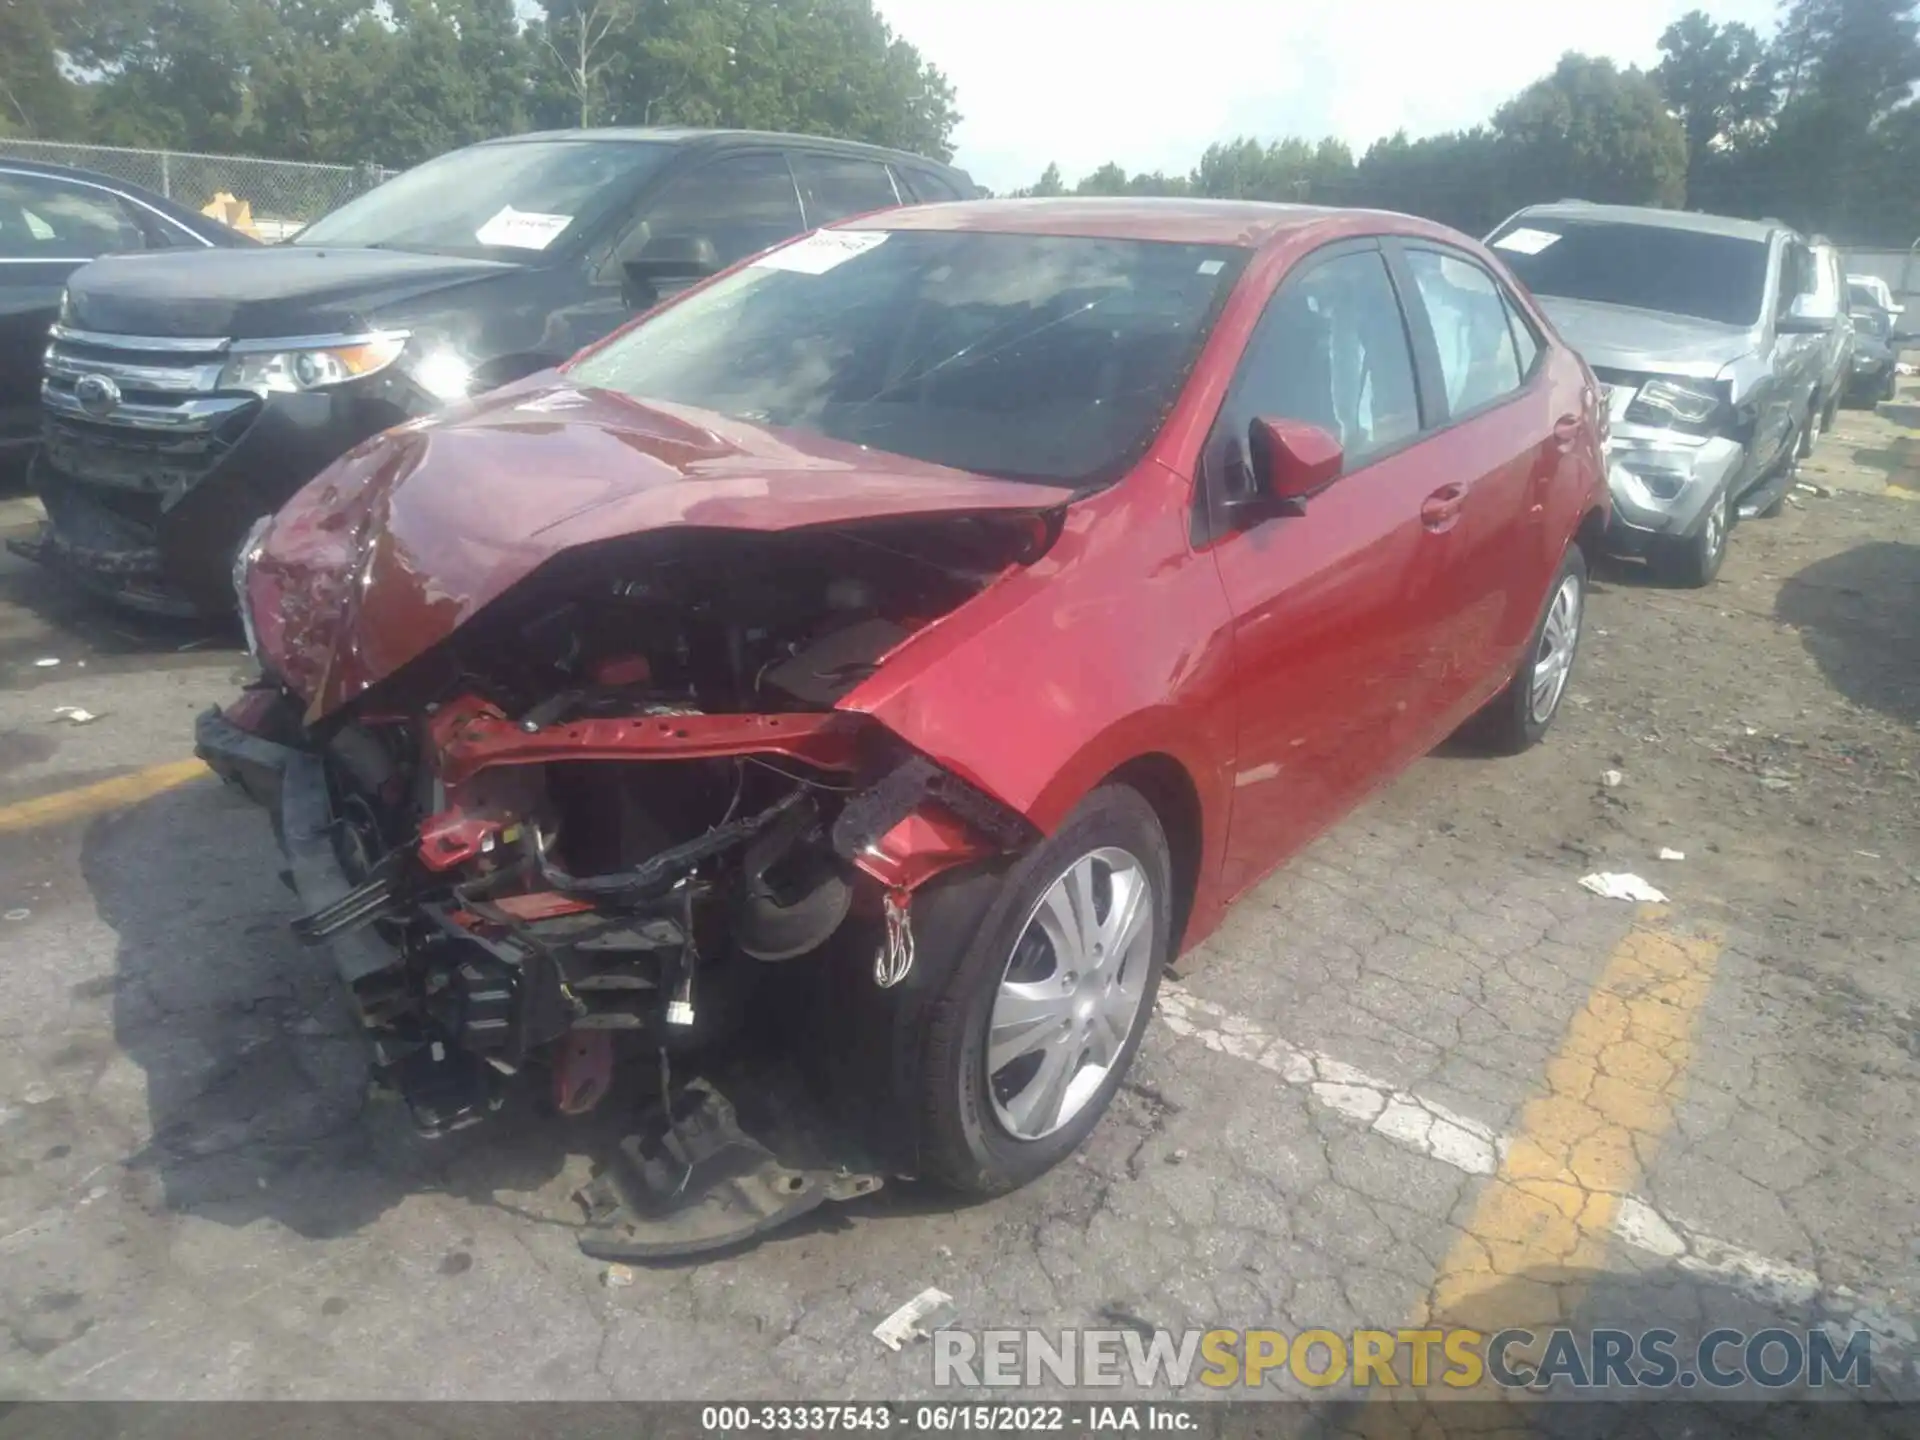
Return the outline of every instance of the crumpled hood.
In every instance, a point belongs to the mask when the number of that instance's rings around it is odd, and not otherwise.
[[[1731,326],[1674,314],[1545,295],[1534,296],[1563,338],[1593,367],[1712,380],[1727,366],[1755,349],[1755,338],[1749,327]]]
[[[808,435],[781,432],[685,407],[646,406],[609,393],[575,388],[554,372],[543,372],[437,417],[397,427],[351,450],[302,489],[275,518],[248,572],[247,603],[263,661],[309,702],[308,721],[320,719],[433,647],[546,562],[576,547],[653,531],[687,528],[771,532],[881,518],[1051,510],[1069,498],[1063,488],[995,480]]]

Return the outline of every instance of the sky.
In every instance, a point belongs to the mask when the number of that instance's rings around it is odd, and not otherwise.
[[[1333,134],[1359,151],[1401,127],[1416,136],[1476,124],[1570,49],[1649,67],[1658,61],[1658,36],[1683,12],[1700,7],[1719,21],[1741,20],[1770,35],[1777,16],[1776,0],[1459,0],[1445,4],[1422,0],[1161,0],[875,0],[890,26],[944,71],[957,90],[956,160],[979,183],[1001,192],[1031,183],[1054,161],[1069,184],[1111,160],[1128,170],[1185,173],[1211,141],[1247,134],[1263,139]]]

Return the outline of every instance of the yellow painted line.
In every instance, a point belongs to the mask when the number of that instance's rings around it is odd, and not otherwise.
[[[190,759],[151,766],[122,776],[0,807],[0,833],[8,833],[68,822],[138,802],[211,774],[202,760]]]
[[[1686,933],[1669,923],[1667,906],[1643,906],[1565,1034],[1546,1071],[1546,1092],[1527,1103],[1496,1174],[1483,1188],[1408,1328],[1467,1327],[1487,1336],[1512,1327],[1540,1331],[1575,1321],[1591,1281],[1602,1268],[1619,1202],[1638,1188],[1644,1163],[1670,1129],[1690,1059],[1695,1022],[1708,993],[1723,942],[1718,934]],[[1369,1405],[1362,1417],[1361,1433],[1374,1438],[1446,1433],[1420,1428],[1446,1409],[1417,1403],[1411,1406]],[[1500,1393],[1485,1377],[1477,1388],[1376,1389],[1371,1400],[1489,1398]],[[1515,1362],[1528,1358],[1525,1346],[1510,1351]],[[1530,1433],[1516,1416],[1510,1434]]]

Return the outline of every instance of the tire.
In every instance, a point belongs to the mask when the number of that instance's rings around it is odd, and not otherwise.
[[[1656,553],[1655,570],[1667,583],[1684,588],[1703,588],[1714,581],[1724,560],[1733,519],[1733,507],[1729,493],[1724,489],[1710,504],[1708,515],[1694,535],[1670,542]]]
[[[1504,690],[1477,715],[1472,737],[1496,753],[1514,755],[1533,747],[1543,738],[1562,704],[1578,652],[1588,591],[1588,564],[1579,544],[1570,544],[1549,588],[1521,664]],[[1541,667],[1555,662],[1557,679],[1549,676]],[[1571,615],[1564,613],[1569,596]],[[1536,694],[1544,684],[1549,693]]]
[[[1055,1166],[1086,1141],[1122,1083],[1145,1032],[1171,943],[1172,869],[1166,836],[1152,807],[1137,791],[1117,783],[1094,791],[1055,833],[1007,872],[999,897],[925,1015],[926,1037],[916,1074],[918,1144],[922,1176],[964,1193],[985,1197],[1018,1188]],[[1131,942],[1111,947],[1097,972],[1062,954],[1046,928],[1061,928],[1048,897],[1083,874],[1090,876],[1096,932],[1106,933],[1126,895],[1138,893],[1152,908],[1137,924]],[[1023,989],[1010,999],[1035,1021],[1024,1026],[996,1006],[1008,977]],[[990,1073],[989,1039],[997,1014],[1006,1061]],[[1035,1041],[1070,1024],[1075,1041],[1054,1047]],[[1063,971],[1082,977],[1076,998]],[[1062,997],[1054,1001],[1050,987],[1058,978]],[[1052,1090],[1042,1082],[1066,1074]],[[1109,1058],[1099,1068],[1095,1046]],[[1121,1033],[1122,1009],[1132,1012]]]

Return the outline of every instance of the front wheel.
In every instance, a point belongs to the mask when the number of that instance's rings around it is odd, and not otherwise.
[[[1092,793],[1057,832],[1014,867],[973,942],[931,1008],[918,1083],[922,1169],[928,1177],[966,1193],[991,1196],[1035,1179],[1073,1152],[1093,1130],[1125,1077],[1144,1035],[1171,944],[1173,903],[1169,846],[1155,811],[1137,791],[1115,783]]]
[[[1710,503],[1698,529],[1692,536],[1670,542],[1655,558],[1657,572],[1670,583],[1686,588],[1704,588],[1716,578],[1725,556],[1731,520],[1730,494],[1724,489]]]
[[[1579,545],[1571,544],[1555,576],[1522,663],[1506,687],[1477,717],[1477,738],[1498,753],[1517,754],[1540,742],[1559,709],[1570,679],[1582,631],[1588,583],[1588,565]]]

